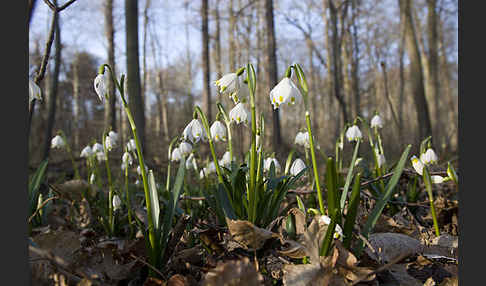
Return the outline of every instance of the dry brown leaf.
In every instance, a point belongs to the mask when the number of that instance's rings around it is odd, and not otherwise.
[[[257,227],[249,221],[237,220],[233,220],[226,218],[227,223],[229,232],[234,240],[248,249],[249,248],[254,249],[258,249],[262,247],[266,240],[275,237],[279,238],[281,236],[277,234],[262,228]]]
[[[74,180],[70,180],[58,185],[53,185],[56,187],[55,190],[60,193],[61,196],[70,200],[79,201],[83,198],[83,194],[84,192],[88,193],[91,188],[90,184],[85,180],[80,179],[76,179]]]
[[[176,275],[171,276],[169,280],[167,282],[167,286],[188,286],[190,285],[187,278],[179,274],[174,274]]]
[[[295,218],[295,223],[296,235],[300,235],[304,233],[306,229],[306,217],[304,213],[298,208],[294,207],[287,212],[287,216],[293,214]],[[282,227],[285,229],[286,218],[282,221]]]
[[[280,253],[287,256],[291,258],[298,259],[302,258],[306,255],[306,251],[305,246],[300,243],[297,242],[292,240],[285,240],[283,243],[284,247],[286,247],[281,250],[279,250],[279,254]]]
[[[207,286],[254,286],[263,285],[263,276],[258,272],[256,270],[254,266],[246,256],[242,260],[230,261],[225,263],[219,262],[216,268],[209,271],[206,275],[202,284],[202,285]]]
[[[423,251],[424,247],[418,240],[403,234],[397,233],[374,233],[369,236],[368,240],[373,248],[377,253],[375,254],[372,250],[367,247],[365,250],[368,255],[373,259],[381,263],[387,263],[400,256],[409,256]]]
[[[73,263],[75,260],[75,253],[81,246],[78,235],[71,231],[65,231],[61,230],[48,233],[38,235],[32,238],[33,242],[38,245],[39,248],[49,250],[53,254],[62,258],[69,264]]]
[[[458,278],[457,276],[453,277],[447,277],[438,285],[441,286],[457,286],[459,285]]]

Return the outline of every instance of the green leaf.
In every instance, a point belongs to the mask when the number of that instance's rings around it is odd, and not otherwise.
[[[155,233],[156,232],[158,232],[160,227],[159,220],[160,222],[160,207],[157,188],[156,187],[154,176],[152,170],[149,170],[148,179],[149,193],[149,197],[151,205],[151,214],[147,214],[152,216],[152,220],[154,224]]]
[[[29,183],[28,193],[29,195],[29,207],[30,211],[29,216],[34,212],[35,212],[37,208],[38,198],[39,192],[38,194],[39,187],[43,180],[48,163],[48,159],[44,159],[46,160],[42,161],[34,174],[31,179]]]
[[[360,138],[356,143],[352,159],[347,175],[343,191],[341,197],[340,202],[340,206],[342,210],[343,208],[346,200],[349,187],[352,179],[352,175],[357,157],[360,143]]]
[[[363,228],[362,234],[366,239],[376,223],[384,208],[393,194],[396,186],[403,171],[405,164],[407,160],[411,146],[410,143],[402,154],[400,159],[397,165],[393,171],[393,175],[387,185],[386,184],[385,192],[381,198],[377,203],[368,218]],[[360,253],[363,246],[362,243],[358,252]]]
[[[161,242],[162,246],[162,250],[159,257],[163,257],[165,250],[169,233],[172,227],[172,222],[177,204],[180,195],[184,180],[185,172],[185,158],[182,158],[180,162],[177,174],[173,188],[171,194],[170,192],[171,197],[168,205],[165,209],[163,223],[161,231],[162,231],[162,237]]]
[[[350,200],[348,205],[346,219],[343,228],[343,244],[348,250],[351,243],[351,241],[353,228],[355,224],[356,217],[359,205],[360,199],[360,183],[361,173],[357,173],[354,184],[352,190]]]
[[[295,152],[295,149],[292,149],[289,154],[286,161],[284,175],[287,175],[290,169],[292,161],[293,156]]]

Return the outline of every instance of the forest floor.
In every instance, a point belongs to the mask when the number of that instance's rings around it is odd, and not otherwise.
[[[252,226],[244,225],[258,242],[256,250],[230,234],[228,227],[221,226],[208,216],[195,217],[185,214],[178,216],[169,240],[163,268],[157,271],[157,278],[149,278],[145,240],[140,232],[130,240],[126,234],[111,238],[106,236],[96,219],[96,210],[74,189],[63,189],[67,183],[57,185],[56,199],[52,200],[51,209],[41,224],[31,229],[29,252],[32,285],[355,285],[458,285],[458,188],[451,181],[434,185],[434,199],[441,236],[435,236],[427,193],[422,183],[418,184],[419,194],[415,204],[396,199],[403,195],[413,177],[413,171],[406,169],[400,179],[397,193],[387,206],[367,240],[365,250],[358,258],[343,247],[339,238],[335,240],[329,256],[317,262],[304,264],[288,244],[288,235],[285,230],[285,220],[281,217],[264,230]],[[358,232],[376,201],[367,188],[362,188],[358,218],[354,233]],[[295,204],[295,197],[298,193],[304,200],[316,195],[310,191],[311,186],[305,186],[289,191],[285,205]],[[297,233],[302,236],[312,219],[304,219],[297,227]],[[137,197],[143,197],[143,189],[139,189]],[[182,198],[180,204],[190,201]],[[126,227],[122,233],[129,233]],[[354,244],[362,241],[356,238]]]

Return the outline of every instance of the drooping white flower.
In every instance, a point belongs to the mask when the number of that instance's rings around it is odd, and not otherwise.
[[[382,153],[378,154],[377,155],[377,161],[379,169],[384,163],[385,165],[386,161],[384,154],[380,154]]]
[[[438,159],[438,157],[432,148],[428,148],[425,153],[421,154],[420,158],[422,162],[426,165],[437,163]]]
[[[142,171],[140,167],[140,164],[137,168],[137,173],[141,176],[142,175]],[[145,172],[148,173],[148,168],[145,164]]]
[[[277,159],[273,157],[274,158],[270,157],[264,160],[264,169],[265,171],[269,171],[271,166],[272,161],[275,165],[275,168],[276,172],[280,172],[281,171],[281,167]]]
[[[275,109],[279,108],[282,104],[286,103],[292,105],[296,103],[301,101],[302,95],[300,91],[290,78],[284,77],[270,92],[270,99],[271,103]]]
[[[362,138],[362,134],[358,126],[356,125],[352,125],[354,126],[349,127],[346,132],[346,136],[349,142],[350,141],[357,141],[357,140]]]
[[[222,157],[220,161],[219,159],[219,164],[226,167],[230,166],[231,162],[230,156],[230,152],[228,151],[226,151]]]
[[[181,156],[185,156],[184,157],[188,155],[192,152],[192,145],[186,142],[181,142],[178,148],[179,151]]]
[[[229,115],[231,122],[235,122],[238,124],[242,122],[247,123],[249,123],[250,116],[249,115],[243,104],[244,103],[239,102],[231,111],[230,109]]]
[[[113,138],[115,137],[112,137],[108,135],[107,134],[105,141],[106,146],[107,150],[107,151],[111,151],[112,149],[116,147],[117,143],[115,139]]]
[[[113,202],[112,200],[113,206],[113,210],[116,211],[121,208],[121,200],[119,196],[118,195],[114,195],[113,198]]]
[[[304,148],[310,148],[309,136],[308,132],[298,132],[295,138],[294,144],[299,145],[306,147]]]
[[[209,174],[208,173],[208,172],[206,167],[205,166],[202,170],[201,168],[199,175],[200,179],[202,179]]]
[[[132,157],[129,152],[124,152],[124,154],[122,156],[122,160],[123,166],[126,166],[127,162],[129,164],[127,165],[132,165],[133,161]]]
[[[42,100],[41,90],[39,86],[31,79],[29,77],[29,102],[33,100],[33,99]]]
[[[85,147],[84,147],[81,152],[80,155],[81,158],[86,158],[90,157],[93,153],[92,149],[89,145]]]
[[[211,136],[214,141],[216,142],[223,141],[223,142],[226,141],[226,128],[220,121],[216,121],[211,125],[210,130]]]
[[[134,139],[133,138],[129,140],[126,145],[129,152],[136,152],[136,143]]]
[[[178,148],[174,148],[172,151],[171,157],[171,161],[175,161],[176,162],[181,160],[182,156],[180,149],[177,147]]]
[[[95,142],[97,143],[93,144],[92,151],[93,153],[104,152],[103,145],[100,145],[102,144]]]
[[[197,170],[197,164],[196,160],[194,156],[194,153],[191,153],[188,157],[185,164],[186,169],[188,169],[193,168],[196,172]]]
[[[214,161],[211,161],[208,165],[207,170],[209,175],[210,174],[216,172],[216,167]]]
[[[331,219],[329,216],[325,215],[322,215],[318,217],[319,223],[325,223],[323,224],[328,225],[331,223]],[[338,223],[337,225],[336,223],[335,228],[334,238],[338,238],[343,236],[343,232],[342,229]]]
[[[193,144],[197,143],[200,139],[204,139],[206,138],[206,134],[205,133],[202,125],[198,119],[193,119],[185,128],[183,131],[183,136],[184,140],[188,140],[192,142]]]
[[[437,184],[443,183],[445,179],[445,178],[439,175],[435,175],[431,176],[432,183]]]
[[[56,148],[63,149],[66,144],[64,140],[60,135],[56,135],[51,141],[51,148]]]
[[[411,158],[412,165],[416,172],[420,175],[424,174],[423,173],[424,164],[419,158],[414,155]]]
[[[113,131],[110,131],[108,134],[108,135],[113,141],[118,142],[118,139],[119,137],[117,133]]]
[[[95,173],[92,173],[90,177],[90,184],[95,184],[95,180],[96,178]]]
[[[381,117],[377,114],[371,119],[371,128],[376,128],[374,127],[381,128],[383,127],[383,121]]]
[[[98,74],[94,80],[94,87],[97,94],[100,100],[103,101],[105,97],[108,92],[108,85],[107,80],[108,82],[107,76],[104,74]]]
[[[220,87],[220,93],[224,95],[229,95],[227,96],[231,97],[235,104],[239,102],[241,100],[238,98],[239,86],[240,88],[239,82],[239,78],[236,73],[229,73],[214,82],[216,86]]]
[[[140,181],[138,178],[135,182],[135,185],[140,185]]]
[[[98,152],[96,154],[97,159],[99,162],[104,161],[108,160],[107,159],[106,154],[102,151]]]
[[[303,160],[299,158],[297,158],[292,164],[290,169],[290,173],[294,176],[295,176],[301,172],[302,170],[306,168],[306,166]]]

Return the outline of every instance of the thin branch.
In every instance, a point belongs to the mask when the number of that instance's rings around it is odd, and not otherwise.
[[[28,223],[30,223],[37,213],[51,200],[60,198],[57,196],[53,196],[55,197],[51,197],[42,202],[42,203],[30,217],[29,216]]]

